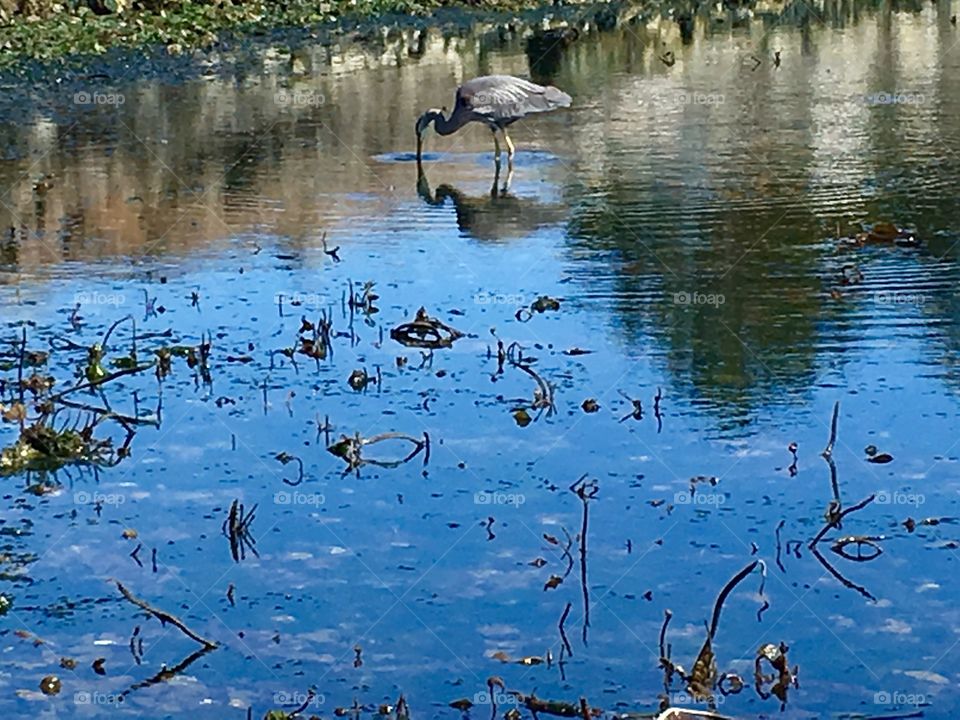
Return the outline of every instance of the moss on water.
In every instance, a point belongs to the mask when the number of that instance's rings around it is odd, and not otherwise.
[[[406,15],[425,16],[441,8],[461,8],[471,11],[513,12],[549,5],[541,0],[468,0],[464,2],[441,2],[437,0],[297,0],[253,0],[236,4],[228,3],[176,2],[154,7],[131,8],[128,0],[100,0],[97,12],[86,5],[71,8],[62,4],[32,3],[46,8],[33,7],[30,14],[0,10],[0,67],[10,67],[29,60],[48,61],[71,57],[99,56],[114,48],[164,47],[172,55],[214,46],[226,35],[253,33],[288,27],[297,28],[335,24],[345,19],[366,20],[385,15]],[[0,0],[0,8],[5,8],[5,0]]]

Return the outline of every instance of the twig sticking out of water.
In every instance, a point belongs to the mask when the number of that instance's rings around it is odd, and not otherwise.
[[[260,557],[255,547],[256,541],[250,531],[258,505],[254,504],[249,513],[245,513],[244,505],[235,499],[232,504],[227,518],[224,522],[222,528],[223,532],[228,538],[230,542],[231,554],[236,563],[244,559],[248,548],[256,557]]]
[[[563,613],[560,618],[558,625],[559,631],[567,656],[572,657],[573,653],[568,639],[565,632],[564,624],[572,608],[572,603],[568,602]]]
[[[149,362],[118,370],[101,378],[69,388],[48,398],[48,402],[55,403],[68,394],[97,387],[103,385],[121,377],[142,372],[155,366],[156,362]]]
[[[876,494],[872,494],[860,502],[844,510],[840,511],[835,515],[831,516],[823,527],[807,546],[812,550],[816,544],[820,542],[827,532],[834,528],[840,528],[842,519],[852,513],[862,509],[875,500]]]
[[[840,405],[839,401],[836,400],[833,411],[829,441],[822,453],[823,458],[831,458],[833,453],[834,446],[837,439],[838,419]]]
[[[662,430],[662,416],[661,411],[660,404],[662,397],[661,389],[658,387],[656,396],[654,398],[654,414],[657,420],[658,426],[658,435]]]
[[[714,639],[718,626],[723,604],[730,592],[759,565],[762,561],[756,560],[747,565],[732,578],[723,588],[718,595],[714,605],[712,619],[709,628],[709,638]]]
[[[530,408],[543,412],[545,410],[549,418],[556,410],[552,386],[546,381],[528,365],[516,361],[513,365],[533,378],[537,384],[537,388],[534,392],[534,398]]]
[[[586,473],[570,486],[570,490],[578,496],[582,503],[582,526],[579,534],[580,546],[580,570],[584,609],[584,621],[582,633],[582,638],[585,646],[587,643],[587,631],[590,625],[589,590],[587,580],[587,545],[586,541],[588,528],[588,500],[595,498],[599,491],[599,487],[596,480],[587,480]]]
[[[26,354],[27,336],[28,335],[25,326],[22,330],[22,337],[18,356],[18,381],[19,401],[21,405],[24,403],[25,394],[25,386],[23,382],[23,372]]]
[[[776,527],[775,531],[776,543],[776,563],[782,572],[786,572],[781,560],[781,540],[780,533],[785,524],[785,520],[781,520]]]
[[[632,398],[621,390],[618,390],[619,394],[632,404],[632,410],[622,417],[618,422],[622,423],[631,418],[638,420],[642,420],[643,416],[642,401],[641,399]]]
[[[568,564],[563,576],[564,581],[567,578],[572,570],[574,562],[573,557],[570,551],[573,543],[573,539],[570,535],[566,528],[562,526],[561,529],[565,536],[567,541],[566,546],[562,550],[563,555],[567,560]]]
[[[214,649],[218,647],[218,643],[204,638],[185,625],[180,619],[173,615],[162,610],[155,608],[145,601],[135,596],[120,582],[115,580],[114,582],[122,595],[127,600],[161,621],[164,625],[168,623],[176,627],[188,637],[200,644],[206,649]]]
[[[136,323],[134,317],[131,315],[127,315],[114,322],[106,331],[100,343],[100,347],[106,352],[108,349],[108,342],[114,330],[122,323],[126,321],[131,322],[133,329],[133,352],[135,357],[136,347]]]
[[[298,477],[296,481],[291,480],[284,477],[282,480],[285,484],[292,486],[299,486],[304,480],[304,465],[302,461],[299,457],[291,455],[285,452],[276,454],[275,459],[284,465],[295,461],[298,465]]]

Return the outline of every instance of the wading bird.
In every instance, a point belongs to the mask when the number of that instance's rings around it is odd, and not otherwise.
[[[515,148],[506,131],[507,126],[531,114],[567,107],[571,104],[571,96],[552,86],[544,87],[520,78],[506,75],[492,75],[474,78],[462,84],[457,90],[455,106],[448,118],[443,115],[445,110],[429,109],[420,116],[416,124],[417,146],[417,160],[419,165],[422,157],[423,135],[432,122],[438,135],[451,135],[469,122],[479,122],[488,126],[493,133],[495,145],[495,163],[500,166],[501,150],[499,135],[502,133],[508,156],[508,166],[512,171]]]

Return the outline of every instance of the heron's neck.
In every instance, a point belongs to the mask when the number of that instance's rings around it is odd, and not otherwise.
[[[457,131],[463,124],[458,118],[456,113],[451,113],[450,118],[444,117],[442,111],[436,110],[431,113],[433,120],[435,129],[438,134],[444,136],[449,135]]]

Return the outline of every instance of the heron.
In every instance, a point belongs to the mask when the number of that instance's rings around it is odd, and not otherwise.
[[[572,101],[570,95],[552,86],[542,86],[521,78],[507,75],[490,75],[471,79],[458,87],[453,111],[448,116],[444,115],[446,109],[429,109],[420,116],[416,124],[417,146],[417,161],[419,166],[422,157],[423,135],[432,123],[438,134],[444,136],[452,134],[470,122],[479,122],[488,126],[493,133],[495,148],[495,164],[499,169],[501,161],[501,147],[499,135],[502,134],[508,157],[508,169],[512,172],[515,147],[505,130],[509,125],[532,114],[568,107]]]

